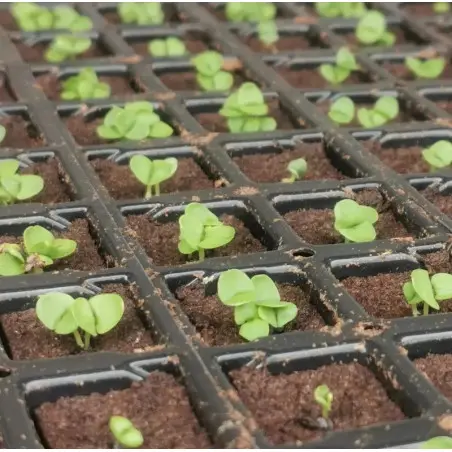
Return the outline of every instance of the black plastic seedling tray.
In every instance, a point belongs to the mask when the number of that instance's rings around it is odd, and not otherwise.
[[[407,41],[393,48],[355,48],[355,52],[367,75],[361,84],[318,88],[291,85],[283,76],[282,68],[302,70],[331,60],[357,21],[319,19],[310,3],[278,3],[278,25],[281,35],[307,40],[309,47],[272,54],[255,52],[246,44],[256,31],[252,24],[231,24],[221,19],[222,4],[166,3],[172,21],[158,27],[134,27],[108,22],[116,4],[77,4],[77,9],[94,20],[92,35],[105,56],[55,65],[21,59],[20,45],[48,42],[55,33],[29,34],[0,28],[0,62],[10,97],[0,105],[2,115],[22,115],[44,139],[33,148],[0,148],[0,158],[18,157],[25,167],[56,157],[70,198],[51,204],[21,204],[0,208],[0,235],[19,235],[27,225],[42,224],[55,231],[67,229],[77,219],[86,219],[101,262],[97,269],[85,268],[83,260],[76,270],[0,279],[0,433],[4,449],[52,447],[44,433],[60,426],[39,426],[35,409],[57,399],[127,388],[156,370],[173,375],[187,392],[199,432],[204,430],[212,447],[259,448],[277,447],[348,448],[386,448],[415,445],[431,437],[452,433],[452,399],[447,399],[447,377],[441,392],[413,362],[431,353],[448,354],[452,345],[452,314],[448,312],[421,317],[383,315],[369,300],[386,287],[369,284],[353,297],[343,281],[347,278],[402,273],[425,265],[431,253],[440,252],[449,267],[452,224],[452,176],[447,170],[433,174],[407,168],[396,169],[374,149],[424,147],[439,139],[452,140],[452,110],[446,111],[448,101],[452,102],[452,80],[412,81],[396,78],[387,65],[429,48],[450,57],[452,16],[417,15],[407,4],[369,4],[385,13],[389,24],[402,29]],[[318,369],[322,365],[356,363],[364,365],[375,375],[391,400],[400,408],[402,419],[354,429],[322,433],[312,441],[271,441],[275,434],[235,388],[230,373],[238,369],[265,369],[275,375]],[[133,289],[145,340],[128,353],[100,351],[50,358],[14,359],[10,332],[24,327],[6,329],[3,316],[33,308],[37,296],[50,290],[79,294],[95,294],[108,284],[123,284]],[[175,293],[203,281],[207,295],[214,295],[219,272],[232,268],[271,275],[278,284],[292,284],[305,292],[322,326],[313,330],[294,329],[253,343],[210,344],[189,318]],[[191,34],[204,42],[207,47],[219,49],[238,69],[242,78],[255,81],[288,117],[286,130],[254,134],[213,133],[202,127],[195,116],[218,111],[226,95],[183,90],[173,91],[162,82],[162,76],[191,69],[189,58],[155,60],[135,54],[133,44],[155,37]],[[149,258],[129,220],[138,214],[161,223],[176,220],[186,204],[193,201],[203,202],[216,213],[232,215],[242,221],[258,245],[249,253],[175,266]],[[408,237],[394,237],[365,244],[315,244],[295,232],[302,220],[287,215],[299,209],[331,209],[336,201],[368,189],[381,194],[387,207],[406,228]],[[192,159],[209,180],[202,189],[167,193],[153,199],[115,199],[103,185],[92,165],[100,158],[125,165],[134,153]],[[148,99],[178,132],[173,138],[145,143],[77,144],[64,122],[73,114],[84,115],[88,121],[131,99]],[[318,143],[317,153],[323,150],[338,177],[285,184],[274,181],[257,181],[240,170],[240,157],[276,153]],[[81,104],[48,99],[35,80],[44,73],[71,74],[88,65],[99,73],[128,79],[130,94]],[[337,127],[321,112],[320,103],[344,94],[366,103],[383,94],[397,95],[410,120],[370,130]],[[268,404],[279,434],[296,419],[281,420]],[[297,395],[288,390],[280,393],[282,407]],[[158,443],[157,447],[191,446],[183,441]],[[366,398],[353,402],[367,404]]]

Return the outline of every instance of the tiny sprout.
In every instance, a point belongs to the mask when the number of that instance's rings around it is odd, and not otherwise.
[[[430,170],[433,172],[439,169],[447,167],[452,164],[452,144],[449,142],[444,140],[440,140],[428,148],[427,148],[422,151],[422,155],[424,159],[430,166]]]
[[[92,44],[90,38],[79,37],[71,35],[57,35],[51,42],[45,53],[45,58],[48,62],[57,63],[70,59],[74,59],[78,55],[82,54],[90,48]]]
[[[69,6],[64,5],[55,7],[52,12],[54,19],[53,29],[63,30],[64,29],[70,30],[74,32],[81,31],[85,31],[90,30],[93,26],[92,20],[89,17],[80,15],[76,10]]]
[[[315,9],[318,15],[322,17],[331,18],[337,18],[341,17],[346,18],[357,18],[363,16],[367,10],[365,4],[360,2],[349,3],[341,2],[315,2]]]
[[[201,204],[197,203],[190,203],[185,209],[184,213],[179,219],[179,223],[180,231],[178,248],[181,253],[190,255],[197,252],[199,256],[199,260],[203,261],[205,257],[205,250],[218,248],[226,245],[233,240],[235,234],[235,230],[232,226],[224,225],[208,208]]]
[[[277,10],[275,4],[268,2],[226,2],[225,13],[228,21],[237,22],[260,22],[272,20],[276,17]]]
[[[322,412],[322,416],[325,420],[329,420],[329,415],[331,411],[333,399],[333,395],[328,386],[323,384],[316,387],[314,394],[314,398],[316,402],[321,406]]]
[[[405,65],[413,72],[415,76],[419,78],[430,79],[434,79],[439,77],[444,70],[446,65],[446,61],[443,57],[433,58],[424,61],[418,58],[410,57],[406,57],[405,61]]]
[[[406,282],[403,286],[403,293],[407,302],[412,307],[413,317],[418,315],[417,305],[423,303],[423,314],[428,316],[429,308],[437,310],[441,309],[437,301],[447,300],[452,298],[452,274],[440,273],[435,274],[430,278],[427,270],[421,269],[416,269],[411,272],[411,282]]]
[[[279,292],[277,287],[270,277],[266,275],[257,275],[250,278],[243,272],[235,268],[221,273],[218,282],[218,296],[221,302],[227,306],[233,307],[235,323],[240,326],[239,335],[249,341],[255,340],[269,335],[271,326],[275,329],[281,329],[296,317],[298,311],[296,305],[289,302],[281,301]]]
[[[265,22],[260,22],[257,26],[258,35],[259,39],[264,45],[269,46],[273,45],[274,43],[278,41],[279,37],[277,25],[274,21],[263,21]]]
[[[349,124],[353,120],[355,113],[355,106],[352,100],[348,97],[341,97],[332,103],[329,110],[328,115],[333,121],[339,124]]]
[[[422,444],[419,449],[452,449],[452,438],[444,436],[438,436],[440,437],[435,437],[430,439]]]
[[[28,273],[39,273],[43,272],[43,268],[52,265],[56,259],[61,259],[70,256],[75,252],[77,245],[75,241],[67,239],[61,239],[55,238],[51,232],[40,226],[28,226],[23,233],[23,245],[4,243],[0,246],[0,276],[13,276]]]
[[[122,416],[112,416],[109,421],[109,427],[112,434],[114,438],[116,443],[120,446],[127,448],[138,448],[143,445],[144,439],[142,434],[133,424],[130,420]]]
[[[145,199],[148,199],[152,197],[152,188],[154,187],[155,194],[156,196],[160,195],[160,183],[172,177],[177,170],[178,164],[177,159],[171,157],[160,160],[152,160],[143,155],[135,155],[130,159],[130,163],[129,165],[132,172],[139,181],[146,186]]]
[[[373,108],[367,108],[363,107],[358,109],[357,116],[359,122],[364,128],[379,127],[396,118],[399,113],[399,105],[397,100],[395,97],[387,96],[383,96],[377,100]]]
[[[183,41],[176,37],[169,37],[162,39],[155,39],[149,42],[148,47],[148,51],[152,56],[157,57],[176,57],[183,56],[188,53],[185,45]]]
[[[356,37],[361,44],[368,45],[379,45],[390,46],[394,44],[396,39],[395,35],[387,30],[386,20],[384,14],[378,11],[369,11],[359,20],[356,30]]]
[[[43,325],[57,334],[65,335],[69,334],[73,334],[76,342],[79,347],[85,350],[89,349],[91,337],[95,337],[107,333],[117,325],[123,316],[124,310],[124,302],[120,295],[116,294],[102,294],[96,295],[88,299],[80,297],[75,299],[68,294],[52,292],[39,296],[36,305],[36,315]],[[81,332],[85,333],[82,340]]]
[[[106,98],[110,96],[111,89],[109,83],[100,82],[94,69],[90,67],[88,67],[81,70],[78,75],[73,76],[62,82],[62,87],[61,98],[65,100],[74,100],[97,99]]]
[[[142,25],[159,25],[163,23],[165,19],[163,8],[159,2],[123,2],[118,5],[118,13],[123,23]]]
[[[290,177],[282,179],[282,182],[288,183],[292,183],[303,178],[307,171],[307,164],[306,159],[300,158],[289,162],[287,169],[290,174]]]
[[[233,93],[227,98],[219,113],[223,116],[227,118],[227,124],[230,132],[234,133],[245,132],[257,132],[272,131],[276,129],[277,125],[276,121],[268,115],[269,109],[265,102],[264,96],[256,84],[249,82],[245,82]]]
[[[447,13],[450,11],[450,6],[448,2],[435,2],[437,3],[433,3],[433,10],[436,14],[440,14]]]
[[[319,67],[319,71],[323,78],[332,84],[339,84],[346,80],[349,76],[352,71],[359,70],[359,67],[353,54],[348,48],[343,47],[338,50],[336,57],[336,64],[323,64]]]
[[[344,237],[346,242],[354,242],[358,243],[365,242],[369,242],[375,240],[376,236],[376,232],[373,225],[378,221],[378,213],[374,208],[367,206],[363,206],[352,200],[348,199],[344,199],[336,203],[334,210],[334,227],[336,231]]]
[[[15,203],[17,201],[21,201],[32,198],[42,191],[44,184],[42,177],[35,175],[23,175],[17,174],[19,167],[19,163],[17,160],[8,159],[0,161],[0,205],[7,205]]]
[[[222,70],[224,60],[222,55],[215,51],[206,51],[199,54],[191,60],[196,69],[196,77],[198,85],[205,91],[228,91],[233,85],[233,78],[232,74]]]

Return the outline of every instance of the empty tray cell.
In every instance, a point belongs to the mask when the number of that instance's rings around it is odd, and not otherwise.
[[[452,191],[449,185],[439,191],[434,185],[422,191],[422,195],[438,208],[442,212],[448,216],[452,218]]]
[[[117,10],[117,6],[109,5],[105,5],[99,4],[98,10],[108,22],[118,25],[122,25],[126,27],[132,27],[137,25],[136,23],[130,24],[123,22]],[[164,20],[163,24],[145,24],[141,25],[146,27],[153,26],[160,26],[165,23],[174,22],[180,22],[179,15],[177,9],[177,4],[161,4],[164,14]]]
[[[452,89],[444,87],[446,88],[428,88],[420,90],[420,94],[426,98],[433,102],[441,109],[445,110],[447,113],[452,114]]]
[[[45,144],[45,140],[43,136],[36,126],[32,123],[28,114],[24,107],[15,107],[13,108],[2,109],[0,113],[0,123],[6,130],[6,134],[4,138],[0,143],[0,148],[6,148],[23,149],[40,147]]]
[[[215,17],[221,21],[228,21],[225,10],[227,2],[213,2],[206,4],[206,7]],[[276,8],[276,12],[275,19],[286,19],[294,16],[293,15],[284,5],[279,3],[273,3]]]

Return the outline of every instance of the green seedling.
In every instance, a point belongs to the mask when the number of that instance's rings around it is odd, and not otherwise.
[[[359,42],[364,45],[368,45],[391,46],[395,43],[396,39],[395,35],[391,32],[387,30],[387,26],[385,17],[380,11],[369,11],[359,20],[356,30],[356,37]]]
[[[230,95],[225,102],[219,113],[226,118],[229,131],[233,133],[246,132],[257,132],[272,131],[276,129],[277,125],[276,121],[268,115],[269,109],[265,102],[264,96],[256,84],[249,82],[245,82],[240,86],[238,90]]]
[[[318,15],[322,17],[331,18],[337,18],[341,17],[346,18],[358,18],[363,16],[367,11],[367,9],[364,3],[357,2],[353,3],[333,2],[315,2],[315,9]]]
[[[222,303],[234,309],[234,321],[240,328],[239,332],[240,336],[249,341],[255,340],[270,335],[270,327],[277,330],[282,328],[296,317],[298,311],[296,305],[289,302],[281,301],[279,292],[274,282],[266,275],[257,275],[250,278],[243,272],[235,268],[221,273],[218,282],[218,296]]]
[[[4,126],[0,125],[0,144],[3,141],[6,136],[6,128]]]
[[[120,295],[116,294],[102,294],[96,295],[88,299],[81,297],[75,299],[67,293],[56,293],[54,292],[39,296],[36,306],[36,314],[39,320],[49,329],[57,334],[65,335],[69,334],[73,334],[77,344],[81,348],[85,350],[89,349],[91,337],[95,337],[107,333],[117,325],[123,316],[124,310],[124,302]],[[84,337],[82,340],[82,333]]]
[[[441,309],[437,301],[447,300],[452,298],[452,274],[440,273],[435,274],[430,278],[428,271],[423,269],[416,269],[411,272],[411,281],[403,284],[403,291],[406,301],[412,307],[413,316],[418,316],[417,304],[423,304],[423,314],[428,315],[430,308],[437,310]]]
[[[338,50],[336,55],[336,59],[335,64],[323,64],[319,67],[319,71],[323,78],[332,84],[340,84],[347,79],[352,71],[355,71],[360,69],[353,54],[348,48],[343,47]]]
[[[425,442],[420,446],[420,449],[452,449],[452,438],[444,436],[440,436],[438,437],[432,438]]]
[[[215,214],[212,213],[208,208],[201,204],[197,203],[190,203],[185,209],[184,213],[179,219],[179,223],[180,231],[178,248],[181,254],[190,255],[197,252],[199,256],[199,261],[203,261],[205,257],[205,250],[214,249],[226,245],[233,240],[235,234],[235,230],[232,226],[224,225]]]
[[[65,29],[70,30],[74,32],[86,31],[92,29],[93,25],[92,20],[88,17],[80,15],[76,10],[71,7],[67,6],[57,6],[52,10],[54,21],[53,25],[53,29],[61,30]]]
[[[265,21],[263,22],[259,22],[257,26],[258,38],[264,45],[269,47],[276,43],[279,39],[278,29],[276,23],[273,21]]]
[[[291,175],[287,178],[282,179],[282,182],[287,183],[292,183],[298,180],[302,180],[305,175],[307,171],[307,163],[305,159],[299,158],[288,163],[287,170]]]
[[[452,144],[449,142],[444,140],[440,140],[428,148],[427,148],[422,151],[422,155],[424,159],[430,166],[430,171],[433,172],[443,168],[448,167],[452,164]]]
[[[52,63],[59,63],[63,61],[75,59],[77,56],[82,54],[90,48],[92,43],[89,38],[79,37],[71,35],[57,35],[51,42],[45,53],[45,60]]]
[[[65,100],[75,100],[96,99],[107,98],[110,96],[111,90],[109,83],[100,82],[94,69],[88,67],[81,70],[78,75],[73,76],[62,82],[62,87],[61,98]]]
[[[51,232],[40,226],[28,226],[23,233],[23,245],[4,243],[0,245],[0,276],[13,276],[28,273],[43,273],[43,268],[53,264],[55,260],[64,258],[73,254],[77,247],[77,243],[72,240],[55,238]]]
[[[205,91],[228,91],[233,85],[234,80],[232,74],[222,70],[224,62],[223,56],[219,53],[215,51],[206,51],[199,54],[191,60],[192,64],[195,66],[196,72],[196,79],[199,86]]]
[[[379,127],[389,122],[397,117],[399,113],[399,105],[397,100],[395,97],[387,96],[383,96],[377,100],[373,108],[367,108],[363,107],[358,109],[357,116],[359,123],[366,128]]]
[[[170,37],[166,38],[160,39],[155,39],[149,42],[148,47],[148,51],[152,56],[157,57],[177,57],[186,55],[188,53],[185,45],[183,41],[176,37]]]
[[[437,14],[441,14],[448,13],[450,10],[450,4],[447,2],[435,2],[437,3],[433,3],[433,11]]]
[[[435,79],[439,77],[442,73],[446,65],[446,61],[443,57],[433,58],[424,61],[418,58],[410,57],[406,57],[405,64],[410,71],[418,78],[429,79]]]
[[[160,195],[160,184],[166,180],[170,179],[174,175],[177,170],[178,164],[177,159],[171,157],[159,160],[152,160],[143,155],[135,155],[130,159],[130,163],[129,165],[132,172],[139,181],[146,186],[145,199],[148,199],[152,197],[152,191],[153,187],[156,196]]]
[[[333,396],[332,392],[330,390],[327,385],[323,384],[316,387],[314,394],[314,398],[316,402],[320,405],[322,412],[322,419],[328,420],[332,408]]]
[[[276,17],[277,9],[273,3],[265,2],[249,2],[245,3],[241,2],[226,2],[225,12],[227,20],[233,22],[260,22],[272,20]]]
[[[328,112],[328,117],[338,124],[348,124],[353,121],[355,114],[355,106],[353,101],[348,97],[341,97],[332,103]]]
[[[42,177],[35,175],[21,175],[17,173],[20,165],[18,160],[8,159],[0,161],[0,205],[7,205],[32,198],[42,191],[44,184]]]
[[[162,7],[159,2],[123,2],[118,5],[118,13],[123,23],[142,25],[157,25],[162,24],[165,20],[165,15]]]
[[[354,201],[349,199],[345,199],[336,203],[334,207],[334,229],[345,238],[345,242],[353,242],[357,243],[368,242],[375,240],[376,236],[374,225],[378,220],[378,212],[372,207],[361,205]]]
[[[142,434],[133,424],[130,420],[122,416],[112,416],[109,421],[109,428],[115,440],[115,442],[119,447],[117,448],[138,448],[142,446],[144,441]]]
[[[98,126],[96,130],[99,137],[108,140],[113,140],[124,139],[138,141],[148,138],[165,138],[173,135],[173,129],[167,124],[160,119],[159,115],[155,112],[152,104],[145,101],[138,101],[125,104],[123,108],[114,105],[109,111],[105,117],[102,125]]]

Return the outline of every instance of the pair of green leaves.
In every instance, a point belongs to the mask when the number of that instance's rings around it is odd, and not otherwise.
[[[233,85],[234,80],[232,74],[222,70],[224,62],[223,56],[219,53],[215,51],[206,51],[199,54],[191,60],[196,69],[196,79],[199,86],[205,91],[228,91]]]
[[[268,46],[272,45],[279,40],[279,35],[277,26],[274,21],[264,21],[258,23],[257,28],[258,38],[264,45]]]
[[[35,175],[23,175],[17,174],[20,165],[17,160],[9,159],[0,161],[0,204],[6,205],[32,198],[42,191],[44,184],[42,177]]]
[[[123,316],[124,310],[124,302],[120,295],[116,294],[99,294],[88,299],[81,297],[75,299],[67,293],[48,293],[39,297],[36,306],[36,314],[39,320],[49,329],[57,334],[65,335],[70,334],[74,334],[77,344],[80,348],[89,349],[90,337],[94,337],[107,333],[117,325]],[[82,342],[79,330],[83,331],[85,336]]]
[[[149,42],[148,47],[148,52],[154,57],[177,57],[186,55],[188,53],[185,45],[183,41],[176,37],[167,37],[169,38],[155,39]]]
[[[240,336],[249,341],[268,336],[270,332],[270,326],[276,329],[282,328],[297,316],[297,307],[293,303],[281,301],[279,291],[271,278],[266,275],[257,275],[250,278],[242,271],[236,269],[232,269],[221,273],[218,282],[218,296],[223,304],[234,308],[234,321],[240,328],[239,332]]]
[[[316,402],[321,406],[322,412],[322,416],[326,421],[329,417],[329,414],[331,410],[332,406],[333,399],[333,395],[328,386],[324,384],[316,387],[314,394],[314,398]]]
[[[152,197],[152,188],[154,187],[156,196],[160,195],[160,185],[163,181],[167,180],[173,176],[177,170],[178,164],[177,159],[172,157],[159,160],[152,160],[143,155],[134,155],[130,160],[129,166],[132,172],[139,181],[146,186],[145,199]]]
[[[378,11],[368,11],[359,21],[356,30],[356,37],[359,42],[364,45],[369,45],[390,46],[394,45],[396,38],[394,34],[387,30],[386,20],[384,14]]]
[[[277,9],[273,3],[267,2],[249,2],[245,3],[241,2],[227,2],[225,9],[225,13],[228,21],[235,22],[260,22],[272,20],[276,17]]]
[[[165,20],[165,15],[162,7],[159,2],[123,2],[118,5],[118,13],[123,23],[142,25],[157,25],[162,24]]]
[[[432,438],[427,441],[422,445],[421,444],[420,449],[452,449],[452,438],[444,436],[440,436],[438,437]]]
[[[290,174],[291,175],[287,178],[282,179],[282,182],[287,183],[292,183],[297,180],[301,180],[305,175],[307,171],[307,163],[305,159],[301,158],[290,161],[288,165],[287,169]]]
[[[353,54],[348,48],[342,47],[337,52],[335,60],[336,60],[335,65],[331,64],[323,64],[319,67],[319,71],[323,78],[332,84],[340,84],[347,79],[352,71],[355,71],[360,69]]]
[[[218,248],[227,244],[232,241],[235,235],[235,230],[232,226],[224,225],[215,214],[212,213],[208,208],[201,204],[197,203],[190,203],[185,209],[184,213],[179,219],[179,223],[180,231],[178,249],[183,254],[189,255],[198,252],[200,261],[204,260],[205,254],[205,250]]]
[[[428,148],[427,148],[422,151],[422,155],[425,161],[430,164],[431,171],[436,171],[436,170],[450,166],[452,163],[452,144],[449,142],[444,140],[440,140]]]
[[[41,272],[43,268],[53,264],[56,259],[61,259],[69,256],[73,254],[77,247],[77,243],[72,240],[55,238],[51,232],[40,226],[31,226],[26,228],[23,234],[23,247],[19,245],[6,243],[0,245],[0,276],[13,276],[32,272],[36,273]]]
[[[51,42],[45,53],[45,60],[52,63],[58,63],[69,59],[73,59],[77,56],[82,54],[90,48],[92,43],[90,38],[80,37],[72,35],[57,35]]]
[[[336,203],[334,209],[334,229],[343,236],[347,242],[369,242],[375,240],[376,236],[376,232],[373,225],[378,221],[378,213],[374,208],[367,206],[363,206],[352,200],[348,199],[344,199]]]
[[[318,15],[322,17],[329,18],[358,18],[363,16],[367,11],[365,4],[360,2],[347,3],[343,2],[315,2],[315,9]]]
[[[138,448],[142,446],[144,442],[144,439],[141,432],[136,428],[130,420],[122,416],[112,416],[109,421],[109,427],[112,434],[117,444],[125,448]]]
[[[109,98],[111,90],[109,83],[100,82],[94,69],[89,67],[81,70],[78,75],[73,76],[62,82],[62,87],[61,98],[65,100],[77,100],[94,99]]]
[[[422,303],[424,307],[424,315],[428,314],[430,308],[437,310],[441,309],[437,301],[442,301],[452,299],[452,274],[440,273],[435,274],[430,278],[428,271],[423,269],[416,269],[411,272],[411,282],[406,282],[403,286],[403,291],[406,301],[412,307],[414,317],[418,314],[416,306]]]
[[[247,132],[272,131],[276,129],[277,125],[276,120],[268,116],[269,109],[265,102],[264,96],[256,84],[249,82],[245,82],[240,86],[238,90],[230,95],[225,102],[219,113],[223,116],[227,118],[227,124],[230,132],[234,133]]]
[[[412,57],[406,57],[405,64],[410,70],[417,78],[430,79],[434,79],[439,77],[444,70],[446,63],[445,58],[440,57],[423,60],[418,58]]]
[[[105,117],[102,125],[98,126],[96,130],[99,137],[109,140],[113,140],[124,139],[138,141],[148,138],[167,138],[173,134],[173,129],[167,124],[163,122],[155,111],[151,103],[144,101],[138,101],[125,104],[123,108],[114,105],[109,111]]]

